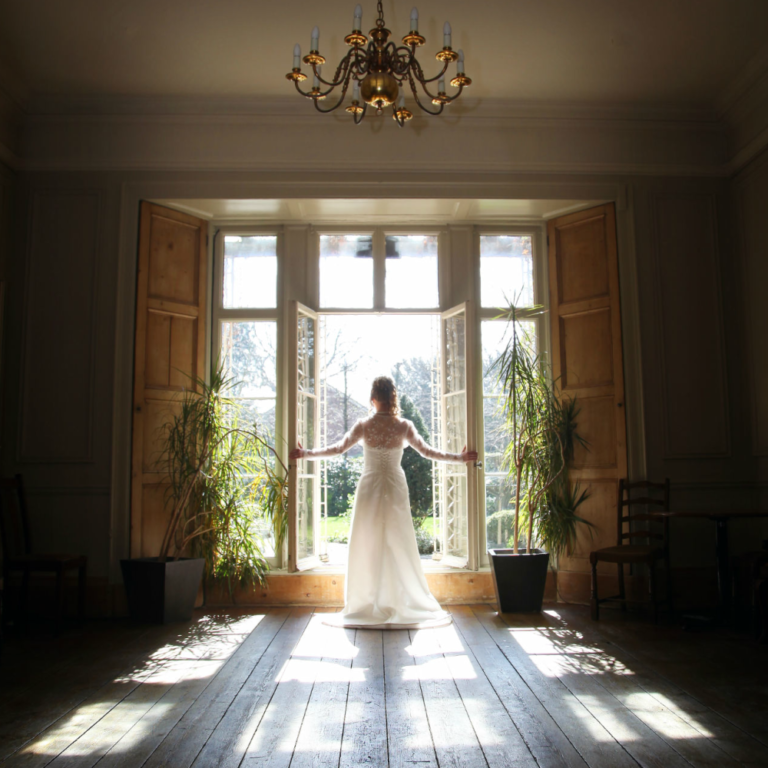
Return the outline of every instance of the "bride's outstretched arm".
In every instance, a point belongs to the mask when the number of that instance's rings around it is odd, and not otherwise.
[[[439,461],[454,463],[459,463],[473,461],[477,460],[477,451],[464,451],[461,453],[451,453],[437,450],[428,445],[415,428],[412,422],[408,422],[408,427],[406,433],[406,440],[416,451],[427,458]]]
[[[290,458],[293,459],[305,458],[310,460],[323,458],[331,456],[339,455],[346,452],[363,438],[363,422],[360,420],[353,425],[352,429],[348,431],[340,441],[330,446],[312,450],[299,447],[291,451]]]

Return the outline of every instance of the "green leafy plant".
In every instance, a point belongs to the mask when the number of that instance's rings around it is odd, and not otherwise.
[[[508,321],[509,336],[506,347],[493,366],[504,394],[503,405],[506,428],[509,440],[503,457],[515,492],[513,531],[510,542],[516,555],[519,550],[521,522],[526,528],[526,552],[531,553],[535,539],[551,553],[561,554],[572,546],[580,523],[592,525],[575,513],[588,496],[587,492],[571,487],[567,470],[576,444],[586,445],[577,430],[578,407],[574,399],[562,399],[544,362],[534,350],[533,340],[522,326],[519,309],[512,304],[501,316]],[[543,311],[540,305],[526,311],[525,317],[535,316]]]
[[[172,510],[159,553],[160,560],[176,559],[186,552],[205,557],[207,575],[226,579],[231,589],[233,579],[243,583],[264,583],[268,569],[263,540],[258,532],[263,518],[268,518],[274,530],[276,548],[281,547],[287,531],[287,469],[256,424],[249,424],[242,420],[242,411],[237,402],[227,395],[235,383],[227,377],[223,365],[216,365],[208,382],[200,378],[193,380],[194,389],[187,390],[178,403],[175,415],[163,428],[162,449],[158,467],[169,478],[165,504]]]

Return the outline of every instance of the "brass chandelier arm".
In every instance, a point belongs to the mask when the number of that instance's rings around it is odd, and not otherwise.
[[[438,109],[434,111],[423,105],[420,99],[412,76],[410,74],[408,79],[412,93],[417,104],[421,109],[431,115],[438,115],[442,113],[445,105],[441,103]],[[425,92],[429,97],[430,95],[425,87]]]
[[[393,43],[393,50],[391,56],[392,72],[397,75],[406,75],[415,61],[415,51],[403,46],[395,47]]]
[[[430,114],[439,114],[442,110],[442,106],[449,101],[447,97],[440,98],[440,94],[439,93],[435,95],[430,92],[426,84],[433,81],[429,80],[423,79],[423,73],[417,61],[416,64],[416,68],[412,68],[412,72],[421,86],[425,94],[433,104],[439,98],[441,102],[441,108],[439,112],[434,112],[426,108],[420,103],[415,85],[411,79],[412,90],[419,106]],[[411,76],[409,73],[409,79]]]
[[[338,101],[332,106],[326,109],[320,107],[318,98],[313,99],[315,107],[317,111],[324,114],[332,112],[336,110],[343,102],[345,98],[348,86],[348,81],[343,85],[341,94]],[[330,94],[330,91],[326,92]]]
[[[445,96],[445,103],[450,103],[457,99],[461,94],[465,86],[460,84],[458,87],[458,91],[455,95],[451,96]]]
[[[444,62],[442,70],[434,77],[429,79],[425,78],[422,68],[418,61],[414,56],[411,68],[415,73],[417,80],[424,86],[428,83],[437,82],[443,77],[447,71],[448,67],[451,62],[448,61]]]
[[[332,81],[328,81],[323,78],[318,71],[317,66],[314,62],[311,65],[314,76],[323,84],[331,87],[331,90],[339,85],[347,79],[347,72],[350,66],[352,54],[355,52],[351,49],[341,61],[337,68]],[[326,94],[330,92],[329,90]]]
[[[332,87],[325,91],[320,91],[318,88],[317,90],[313,87],[310,91],[306,92],[301,89],[298,83],[298,81],[294,81],[295,86],[297,91],[303,96],[310,99],[317,100],[321,100],[325,98],[335,89]]]
[[[313,95],[309,92],[307,92],[303,91],[299,85],[299,81],[298,80],[294,80],[294,84],[299,94],[307,98],[313,98]]]
[[[355,125],[359,125],[364,118],[367,110],[368,104],[364,102],[363,103],[362,111],[358,113],[353,114],[353,118]]]

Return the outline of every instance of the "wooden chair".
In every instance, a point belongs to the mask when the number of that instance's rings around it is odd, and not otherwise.
[[[10,574],[22,572],[22,582],[19,611],[22,616],[26,615],[27,609],[30,574],[36,572],[54,573],[56,577],[56,622],[57,630],[64,616],[65,606],[64,576],[69,571],[78,570],[78,614],[81,619],[84,615],[87,562],[87,556],[58,553],[35,554],[32,549],[24,488],[21,474],[12,478],[0,478],[0,538],[2,542],[3,577],[6,593],[10,587]],[[6,617],[8,607],[6,602]]]
[[[599,604],[609,601],[620,601],[624,611],[627,603],[624,578],[624,564],[643,564],[649,567],[650,600],[652,604],[654,621],[658,621],[658,606],[656,566],[662,559],[666,565],[667,601],[669,610],[673,612],[673,604],[669,549],[669,519],[653,517],[653,512],[669,511],[670,482],[668,478],[662,483],[653,483],[645,481],[631,483],[624,479],[619,480],[617,506],[618,527],[617,545],[590,552],[591,576],[591,614],[593,620],[599,620]],[[618,569],[619,595],[608,598],[598,598],[597,566],[599,562],[617,563]],[[646,507],[647,512],[633,512],[632,506]],[[638,490],[646,491],[646,495],[633,497],[632,492]],[[641,522],[648,524],[639,528],[635,525]],[[645,543],[632,543],[641,538]]]

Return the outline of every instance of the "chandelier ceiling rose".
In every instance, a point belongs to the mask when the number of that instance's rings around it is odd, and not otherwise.
[[[317,110],[322,113],[332,112],[341,106],[352,83],[352,100],[345,110],[352,115],[355,124],[361,123],[370,105],[380,116],[386,107],[393,106],[393,118],[401,128],[414,114],[405,106],[405,89],[409,88],[417,105],[430,115],[440,115],[447,105],[453,102],[472,81],[464,74],[464,51],[454,51],[451,46],[451,26],[445,22],[443,48],[437,52],[436,59],[442,63],[442,68],[435,77],[427,78],[416,56],[416,49],[426,44],[426,40],[418,31],[418,10],[414,8],[411,14],[411,28],[399,47],[388,39],[392,33],[385,26],[382,3],[377,3],[378,16],[375,27],[366,35],[362,33],[362,7],[357,5],[354,12],[353,31],[343,39],[350,49],[337,66],[334,76],[330,81],[322,78],[321,69],[327,60],[319,53],[319,30],[316,26],[312,32],[310,52],[302,58],[299,43],[294,48],[293,70],[286,75],[301,95],[312,100]],[[310,90],[302,90],[299,84],[308,78],[301,70],[301,61],[311,67],[313,81]],[[456,63],[456,74],[448,83],[458,91],[449,96],[446,90],[445,78],[449,65]],[[338,99],[330,106],[324,107],[319,104],[339,88]],[[422,102],[423,98],[437,109],[433,109]],[[423,92],[420,99],[417,83]],[[438,90],[433,92],[435,82]]]

